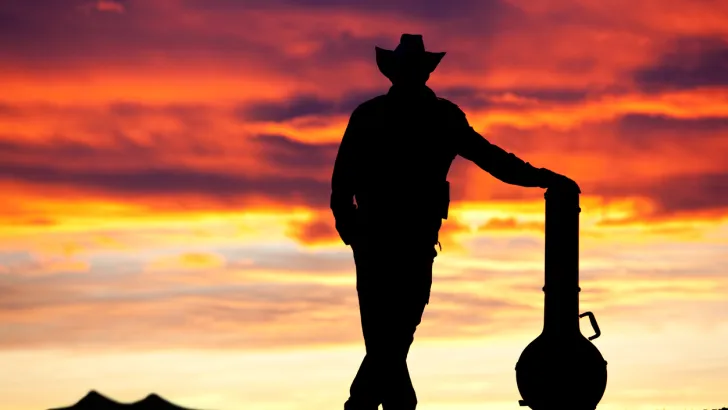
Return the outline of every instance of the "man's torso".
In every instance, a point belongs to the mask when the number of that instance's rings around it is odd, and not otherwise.
[[[448,172],[456,153],[457,123],[462,112],[453,104],[446,100],[437,98],[431,91],[420,98],[409,98],[391,93],[371,99],[358,107],[361,120],[356,130],[354,143],[356,178],[356,198],[360,223],[363,230],[380,230],[383,226],[390,231],[398,229],[419,236],[439,230],[441,219],[446,218],[449,199],[449,187],[446,180]]]

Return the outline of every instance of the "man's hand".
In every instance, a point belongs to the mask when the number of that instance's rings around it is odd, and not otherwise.
[[[577,183],[573,180],[569,178],[564,175],[559,174],[547,169],[542,169],[542,172],[544,172],[544,180],[542,188],[553,189],[555,190],[574,191],[581,193],[581,191]]]

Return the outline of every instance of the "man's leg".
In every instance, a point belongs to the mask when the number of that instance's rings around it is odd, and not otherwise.
[[[361,288],[358,292],[362,330],[365,342],[366,354],[350,387],[350,396],[344,406],[345,410],[376,410],[382,402],[381,385],[381,367],[377,359],[379,347],[382,337],[386,330],[382,310],[378,304],[382,297],[374,291],[366,291]]]
[[[360,241],[352,247],[356,266],[357,290],[361,324],[366,350],[366,354],[350,387],[350,396],[344,405],[344,410],[376,410],[382,401],[381,392],[380,370],[376,368],[376,350],[377,341],[385,331],[381,305],[377,302],[382,299],[381,289],[376,278],[382,273],[378,271],[380,264],[373,258],[377,255],[370,251],[370,247],[365,241]]]
[[[415,390],[412,384],[407,364],[407,358],[417,328],[421,322],[425,307],[429,300],[432,277],[432,265],[433,259],[426,255],[405,253],[404,258],[396,273],[399,281],[397,285],[393,284],[391,294],[387,308],[387,332],[384,339],[381,356],[382,360],[383,394],[383,410],[415,410],[418,401]]]
[[[374,410],[382,403],[387,410],[415,409],[417,400],[407,367],[406,359],[417,327],[420,323],[425,306],[429,301],[432,278],[432,264],[436,253],[433,248],[420,248],[419,253],[400,249],[395,253],[373,249],[361,241],[354,249],[357,274],[357,284],[362,328],[366,347],[366,355],[350,388],[350,397],[345,404],[345,410]]]
[[[416,329],[420,322],[426,302],[421,293],[415,297],[416,293],[415,289],[408,289],[404,295],[393,288],[369,293],[360,291],[360,306],[366,349],[366,355],[351,386],[350,397],[345,406],[345,410],[364,409],[375,409],[382,403],[385,409],[400,410],[414,410],[417,403],[416,395],[409,373],[406,360]]]
[[[376,380],[376,373],[374,372],[372,360],[368,354],[366,354],[353,381],[350,388],[350,397],[345,403],[344,410],[376,410],[381,403],[381,399],[379,396],[377,387],[373,384]]]

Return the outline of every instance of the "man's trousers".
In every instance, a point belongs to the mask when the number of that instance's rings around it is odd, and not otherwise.
[[[436,252],[433,245],[406,245],[376,244],[365,240],[352,245],[356,267],[357,285],[361,322],[366,349],[366,353],[350,389],[350,396],[345,405],[345,410],[376,410],[381,403],[384,410],[415,410],[417,403],[417,397],[410,378],[406,360],[417,327],[420,323],[425,307],[429,302],[432,279],[432,268]]]

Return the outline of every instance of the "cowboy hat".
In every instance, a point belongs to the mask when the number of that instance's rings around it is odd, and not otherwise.
[[[399,68],[403,63],[408,65],[413,64],[428,74],[432,73],[436,68],[446,53],[444,52],[433,52],[425,51],[422,35],[408,34],[402,34],[399,45],[393,50],[383,49],[375,46],[377,64],[381,73],[391,80],[396,74]]]

